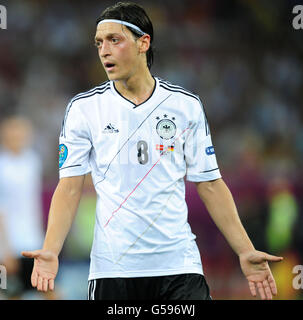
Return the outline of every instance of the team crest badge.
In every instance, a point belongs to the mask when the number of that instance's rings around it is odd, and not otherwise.
[[[157,117],[156,119],[161,121],[158,122],[156,126],[156,130],[159,136],[163,139],[167,140],[171,139],[175,136],[177,128],[173,120],[175,120],[175,116],[170,119],[169,120],[168,115],[164,114],[164,118],[160,120],[160,117]]]
[[[68,149],[65,144],[60,144],[59,147],[59,168],[61,168],[65,161],[67,157],[68,153]]]

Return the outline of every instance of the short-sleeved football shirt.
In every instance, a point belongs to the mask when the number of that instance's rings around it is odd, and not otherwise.
[[[188,212],[185,200],[185,187],[184,176],[189,181],[197,182],[214,180],[221,177],[212,143],[208,125],[203,106],[198,96],[182,88],[154,76],[155,84],[153,93],[143,104],[136,105],[119,94],[115,87],[114,81],[108,81],[84,93],[76,95],[68,104],[60,135],[59,158],[59,168],[60,178],[87,174],[91,172],[97,195],[96,217],[93,243],[92,247],[89,280],[100,278],[117,277],[139,277],[168,275],[186,273],[203,273],[200,255],[195,239],[188,222]]]

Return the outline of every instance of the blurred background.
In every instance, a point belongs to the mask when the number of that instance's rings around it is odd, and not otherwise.
[[[279,293],[276,299],[303,299],[303,289],[293,289],[294,266],[303,264],[303,45],[303,29],[295,30],[292,25],[294,5],[303,4],[301,0],[188,0],[136,1],[143,6],[153,21],[155,56],[152,74],[182,86],[200,95],[208,116],[217,158],[222,175],[233,194],[243,223],[256,249],[283,256],[285,261],[271,266],[277,283]],[[42,296],[23,288],[17,275],[20,268],[20,256],[12,249],[8,258],[3,252],[15,242],[26,242],[22,233],[22,226],[32,227],[32,246],[39,245],[45,231],[51,198],[58,181],[58,138],[66,107],[72,97],[107,80],[94,47],[95,21],[103,9],[117,1],[33,0],[1,0],[1,4],[6,6],[8,15],[8,30],[0,30],[0,120],[5,124],[7,118],[18,126],[10,133],[1,129],[2,156],[0,163],[0,237],[0,264],[7,264],[9,271],[8,290],[0,290],[0,299],[86,299],[89,258],[95,212],[95,194],[88,175],[78,214],[63,249],[55,294],[51,296]],[[204,271],[214,299],[251,299],[247,283],[241,272],[238,259],[212,221],[200,200],[193,184],[187,183],[187,199],[189,210],[189,219],[201,253]],[[19,233],[5,226],[9,210],[19,212],[13,219],[21,224]],[[29,216],[35,212],[40,214],[41,222],[39,227],[29,223],[38,219]],[[10,200],[13,204],[7,204],[6,187],[15,195]],[[16,146],[16,130],[25,141]],[[27,213],[14,207],[18,202]]]

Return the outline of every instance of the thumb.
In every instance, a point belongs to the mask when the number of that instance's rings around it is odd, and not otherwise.
[[[33,251],[23,251],[21,252],[22,256],[26,257],[27,258],[38,258],[40,256],[41,250],[35,250]]]
[[[267,261],[275,262],[279,262],[283,260],[283,257],[276,256],[265,253],[264,256],[264,258],[263,259]]]

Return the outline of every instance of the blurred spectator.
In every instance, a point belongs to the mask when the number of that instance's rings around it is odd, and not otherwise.
[[[285,178],[276,178],[269,184],[269,212],[268,223],[266,231],[267,246],[268,250],[274,254],[281,254],[291,248],[294,234],[293,232],[295,224],[298,218],[298,204],[292,192],[289,182]]]
[[[32,267],[32,263],[31,259],[25,259],[21,257],[21,251],[41,247],[43,239],[42,210],[41,212],[41,180],[42,168],[40,160],[36,152],[30,149],[33,135],[33,129],[30,122],[25,118],[18,116],[11,116],[2,121],[0,131],[1,142],[0,161],[0,229],[1,245],[0,249],[1,253],[0,258],[1,263],[6,267],[8,276],[8,283],[6,293],[10,298],[14,298],[21,297],[26,291],[31,289],[30,279]]]

